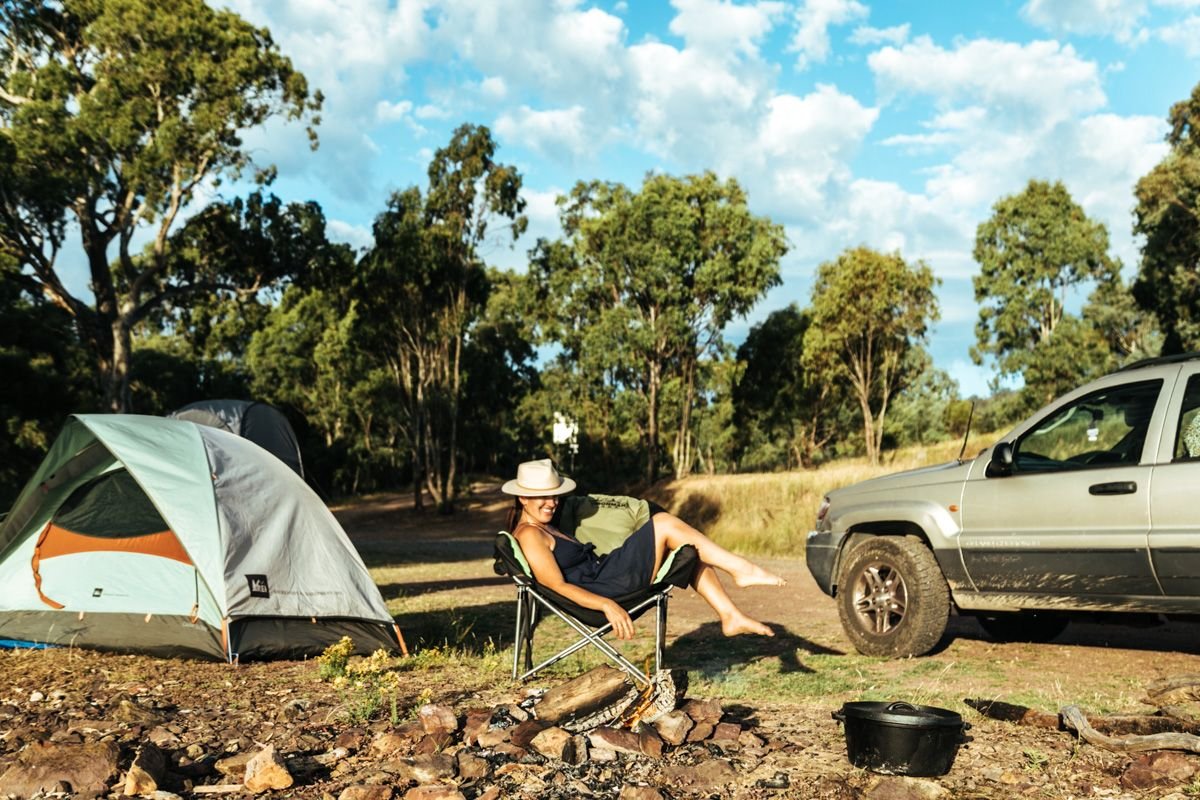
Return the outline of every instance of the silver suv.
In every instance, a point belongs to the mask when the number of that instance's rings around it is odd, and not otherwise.
[[[807,536],[806,563],[821,589],[836,598],[842,625],[856,648],[867,655],[905,656],[926,654],[944,635],[950,610],[977,616],[988,633],[1001,640],[1047,641],[1062,632],[1072,612],[1200,613],[1200,352],[1139,362],[1086,385],[1049,404],[975,458],[872,479],[828,493],[816,515],[816,528]]]

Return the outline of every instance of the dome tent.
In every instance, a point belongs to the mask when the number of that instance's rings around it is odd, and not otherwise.
[[[257,401],[216,399],[194,402],[179,409],[166,416],[226,430],[250,440],[277,457],[303,478],[307,477],[304,472],[298,440],[292,427],[284,414],[275,406]]]
[[[79,415],[72,417],[0,526],[0,638],[81,646],[106,650],[238,660],[316,655],[345,635],[354,640],[357,652],[403,649],[403,641],[358,553],[332,514],[299,476],[251,442],[218,429],[175,419],[130,415]]]

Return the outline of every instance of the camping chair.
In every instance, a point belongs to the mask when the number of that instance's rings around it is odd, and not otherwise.
[[[512,577],[517,589],[516,628],[513,662],[513,678],[523,681],[588,645],[594,646],[643,687],[650,684],[650,678],[603,638],[613,629],[602,612],[585,608],[537,583],[518,543],[512,535],[502,531],[497,535],[495,545],[495,572]],[[615,599],[635,620],[652,607],[656,610],[655,672],[662,670],[668,599],[673,587],[689,583],[700,562],[694,546],[685,545],[668,554],[652,584],[643,590]],[[579,634],[581,638],[536,666],[532,666],[532,640],[534,628],[542,611],[548,611],[558,617]],[[518,675],[522,649],[525,655],[525,673]]]

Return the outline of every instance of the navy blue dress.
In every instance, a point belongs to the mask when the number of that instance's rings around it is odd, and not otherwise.
[[[626,539],[621,546],[603,556],[596,556],[594,544],[585,544],[562,533],[553,536],[555,544],[552,553],[566,582],[579,586],[603,597],[616,598],[645,589],[651,585],[655,561],[655,547],[653,523],[649,521]]]

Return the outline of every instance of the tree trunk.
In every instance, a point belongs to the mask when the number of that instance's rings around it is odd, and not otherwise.
[[[658,429],[658,416],[659,388],[661,381],[661,363],[653,360],[649,365],[647,400],[648,404],[647,415],[647,444],[646,479],[648,484],[653,484],[657,477],[657,449],[659,440]]]
[[[676,479],[687,477],[691,472],[692,460],[690,421],[695,389],[695,379],[696,365],[694,359],[688,357],[682,366],[683,372],[683,394],[680,417],[680,421],[674,455],[674,474]]]

